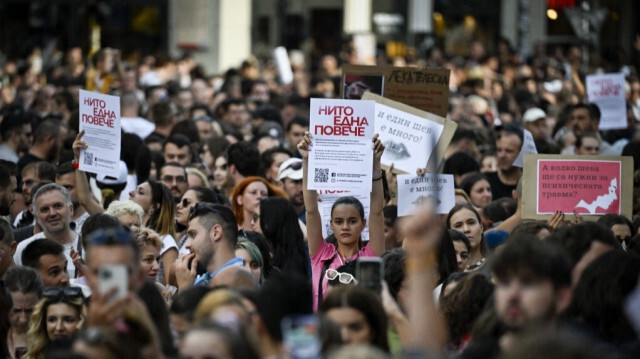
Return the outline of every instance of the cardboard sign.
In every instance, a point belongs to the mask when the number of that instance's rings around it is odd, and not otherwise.
[[[586,87],[589,102],[597,104],[600,110],[601,114],[599,125],[599,130],[616,129],[627,129],[627,123],[626,105],[625,94],[625,83],[624,74],[620,73],[611,73],[613,74],[593,75],[586,76]]]
[[[372,181],[373,145],[372,140],[374,127],[375,101],[321,99],[311,98],[310,111],[310,127],[312,146],[309,153],[308,188],[317,190],[324,189],[333,190],[356,189],[363,192],[371,193]]]
[[[83,139],[89,146],[80,152],[79,167],[82,171],[108,175],[117,178],[119,174],[121,135],[120,99],[116,96],[104,95],[99,93],[80,90],[79,97],[79,106],[80,118],[79,129],[85,132]]]
[[[398,217],[412,215],[424,201],[433,201],[436,213],[443,214],[448,213],[455,204],[455,189],[453,175],[445,174],[419,176],[409,174],[397,176],[398,186]]]
[[[356,99],[364,93],[369,92],[380,95],[384,97],[442,117],[446,117],[448,104],[450,70],[446,69],[381,66],[369,66],[343,65],[340,98],[352,98]]]
[[[609,213],[621,214],[631,218],[632,210],[632,180],[633,162],[631,157],[581,156],[541,155],[526,155],[524,159],[523,208],[523,218],[547,219],[557,211],[561,211],[566,214],[579,213],[586,219],[596,220],[599,216]]]
[[[364,229],[361,234],[362,241],[369,241],[369,226],[368,222],[370,210],[370,193],[361,193],[348,191],[332,190],[318,190],[317,192],[321,201],[318,202],[318,209],[321,216],[322,230],[323,238],[327,238],[333,231],[330,224],[331,220],[331,209],[336,200],[341,197],[348,196],[352,196],[358,199],[363,205],[365,216],[367,222]]]
[[[376,102],[375,130],[386,147],[381,160],[381,165],[385,169],[394,163],[394,172],[414,174],[418,168],[436,168],[443,157],[445,149],[449,144],[457,127],[456,123],[441,117],[371,93],[366,93],[362,98],[366,100],[372,100]]]
[[[523,135],[524,139],[523,144],[519,153],[517,157],[514,161],[513,166],[519,167],[523,167],[523,158],[525,154],[538,154],[537,149],[532,135],[529,130],[524,129]]]

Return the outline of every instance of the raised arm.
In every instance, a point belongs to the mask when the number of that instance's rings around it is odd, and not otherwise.
[[[311,151],[311,142],[310,133],[306,132],[304,137],[297,146],[299,152],[303,160],[303,193],[306,216],[306,220],[309,254],[312,257],[319,249],[322,245],[323,241],[321,218],[318,207],[318,193],[314,190],[308,190],[308,159],[309,151]]]
[[[370,248],[375,254],[379,256],[383,254],[385,250],[384,223],[383,211],[384,203],[384,199],[382,177],[383,176],[380,163],[381,157],[384,151],[384,146],[376,134],[373,138],[373,143],[374,157],[373,155],[372,190],[370,200],[369,227]]]
[[[79,204],[90,214],[100,213],[104,212],[102,205],[95,200],[91,195],[88,180],[85,172],[78,169],[75,172],[76,184],[76,188]],[[74,157],[76,163],[79,161],[80,151],[88,147],[87,142],[81,141],[85,131],[81,131],[77,136],[72,146]]]

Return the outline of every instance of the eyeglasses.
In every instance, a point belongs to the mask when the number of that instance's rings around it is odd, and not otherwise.
[[[91,234],[88,239],[90,244],[95,245],[117,245],[128,244],[132,243],[133,239],[131,232],[123,230],[113,229],[108,229],[106,230],[99,230]]]
[[[65,288],[55,287],[49,287],[44,289],[43,293],[43,297],[50,299],[57,299],[63,296],[71,300],[80,298],[84,299],[82,291],[80,287],[69,287]]]
[[[333,280],[337,278],[338,278],[339,282],[343,284],[357,284],[357,281],[354,276],[348,273],[343,272],[339,272],[334,269],[330,268],[326,270],[325,275],[329,280]]]
[[[177,183],[186,183],[187,181],[187,179],[183,176],[174,176],[166,175],[162,177],[162,181],[166,183],[173,183],[174,181]]]

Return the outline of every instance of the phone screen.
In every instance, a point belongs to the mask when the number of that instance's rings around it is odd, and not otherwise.
[[[283,342],[286,348],[293,359],[317,359],[321,358],[321,342],[319,332],[319,324],[317,318],[313,315],[300,315],[298,316],[290,316],[283,318],[281,325],[283,334]]]
[[[357,263],[356,270],[356,278],[358,281],[358,285],[373,290],[377,293],[380,294],[382,287],[383,263],[380,258],[360,258]]]

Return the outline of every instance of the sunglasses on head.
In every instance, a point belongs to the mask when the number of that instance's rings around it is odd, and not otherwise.
[[[80,298],[84,299],[84,297],[81,288],[77,287],[69,287],[65,288],[55,287],[49,287],[44,289],[43,293],[43,297],[50,299],[57,299],[63,296],[69,299],[75,299]]]
[[[339,282],[343,284],[357,284],[357,282],[356,278],[352,275],[348,273],[343,272],[339,272],[336,270],[330,268],[326,270],[325,274],[328,279],[331,280],[338,278]]]
[[[105,230],[99,230],[91,234],[88,239],[90,244],[99,245],[114,245],[127,244],[132,243],[133,239],[131,232],[123,230],[111,229]]]
[[[301,161],[295,161],[291,163],[284,168],[283,171],[288,169],[292,169],[296,171],[301,169],[303,165],[303,162]]]

